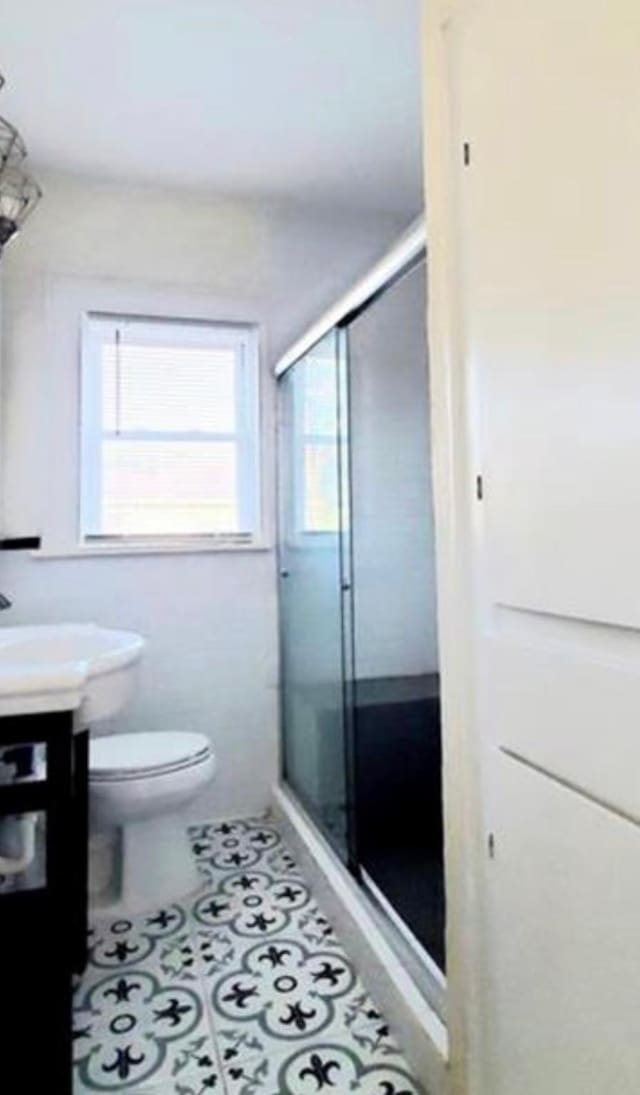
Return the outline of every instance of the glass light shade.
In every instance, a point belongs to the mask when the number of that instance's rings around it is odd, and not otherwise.
[[[5,118],[0,117],[0,172],[8,167],[18,167],[22,161],[26,157],[27,151],[25,145],[17,129],[8,122]]]
[[[41,196],[41,190],[35,181],[25,172],[18,168],[12,167],[6,167],[0,174],[0,250],[19,229],[32,211]]]

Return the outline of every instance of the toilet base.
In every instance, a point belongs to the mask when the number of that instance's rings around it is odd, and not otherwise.
[[[126,822],[122,830],[121,896],[119,904],[130,913],[142,912],[168,905],[198,891],[203,885],[204,879],[197,869],[191,849],[185,822],[180,814],[173,814]]]

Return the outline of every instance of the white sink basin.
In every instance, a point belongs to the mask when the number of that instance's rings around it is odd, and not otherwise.
[[[126,703],[133,691],[137,664],[142,656],[144,641],[138,634],[102,628],[92,624],[62,624],[0,628],[0,716],[79,709],[83,727],[117,713]]]

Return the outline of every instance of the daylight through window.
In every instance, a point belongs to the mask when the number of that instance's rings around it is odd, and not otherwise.
[[[81,535],[86,540],[98,538],[207,536],[251,541],[257,534],[259,522],[257,333],[250,327],[198,322],[90,314],[84,319],[82,349],[82,460]]]

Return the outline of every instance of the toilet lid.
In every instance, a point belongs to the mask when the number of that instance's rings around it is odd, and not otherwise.
[[[111,734],[91,740],[89,764],[90,780],[95,781],[134,778],[163,774],[195,765],[207,759],[211,754],[210,742],[204,735],[185,732],[157,732]]]

